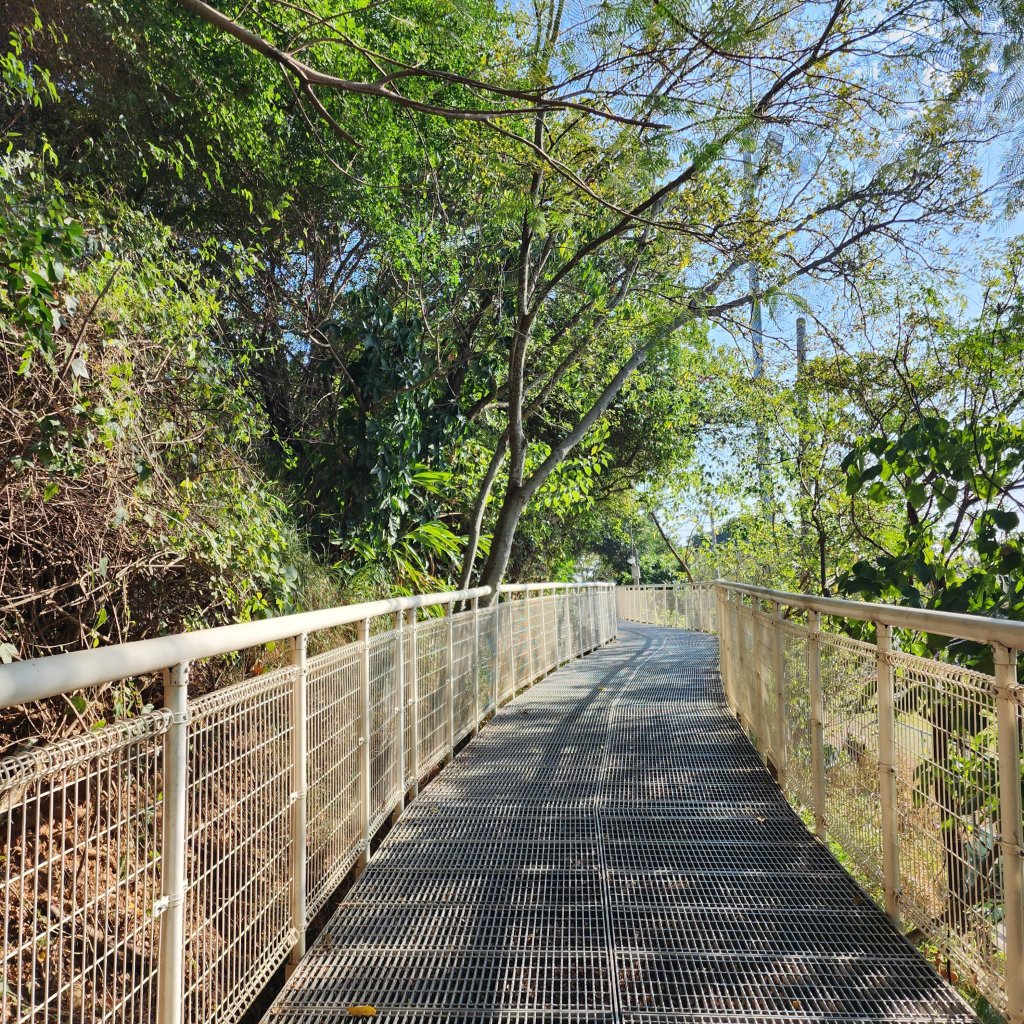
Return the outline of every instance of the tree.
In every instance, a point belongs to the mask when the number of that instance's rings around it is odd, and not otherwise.
[[[901,153],[880,152],[901,87],[866,80],[863,59],[873,49],[905,68],[939,57],[952,34],[930,5],[904,5],[888,11],[843,3],[818,11],[780,17],[771,5],[732,5],[704,21],[690,9],[659,6],[634,34],[617,8],[597,20],[586,46],[609,60],[608,46],[635,47],[628,81],[638,109],[666,109],[676,118],[673,131],[659,136],[622,127],[596,138],[563,115],[537,113],[528,140],[536,159],[524,172],[522,202],[508,274],[513,301],[507,332],[504,379],[494,395],[507,420],[476,501],[473,528],[507,457],[506,480],[493,517],[493,537],[479,580],[494,585],[505,571],[519,519],[530,500],[609,408],[625,382],[654,353],[701,335],[707,322],[730,323],[752,300],[737,274],[752,259],[762,266],[761,301],[774,300],[799,278],[852,279],[886,256],[911,254],[928,233],[953,214],[977,215],[968,135],[956,112],[967,85],[930,94],[921,117],[905,128]],[[587,361],[604,367],[572,422],[538,465],[530,467],[530,442],[551,391],[572,368]],[[756,178],[765,185],[753,200],[748,183],[728,162],[767,124],[789,136],[778,156],[765,158]],[[534,44],[535,59],[549,76],[558,75],[562,24],[538,18]],[[948,68],[966,82],[977,74],[977,55],[964,46]]]

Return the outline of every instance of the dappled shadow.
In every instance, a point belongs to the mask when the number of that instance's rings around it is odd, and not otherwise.
[[[564,1021],[834,1021],[970,1021],[971,1013],[801,824],[723,703],[713,637],[666,628],[628,627],[617,643],[555,672],[500,712],[405,813],[281,995],[272,1018],[279,1023],[338,1020],[352,1004],[372,1004],[382,1020],[463,1022],[506,1019]]]

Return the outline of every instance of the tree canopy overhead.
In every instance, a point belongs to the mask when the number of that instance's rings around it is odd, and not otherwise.
[[[621,553],[634,543],[656,577],[724,572],[830,591],[864,579],[887,530],[900,529],[899,495],[854,492],[848,467],[908,446],[930,422],[969,432],[946,384],[968,372],[964,337],[986,337],[1009,369],[1020,364],[1005,310],[1016,298],[1016,248],[988,260],[1000,311],[972,279],[991,223],[1014,194],[1013,167],[992,175],[1012,133],[1020,17],[1014,4],[717,2],[492,3],[168,0],[152,4],[20,0],[6,8],[3,340],[23,450],[7,460],[8,486],[46,521],[57,495],[92,482],[103,450],[142,470],[125,480],[124,519],[86,552],[49,562],[70,567],[45,584],[31,571],[13,585],[3,616],[71,586],[88,610],[80,634],[102,641],[152,628],[127,618],[112,631],[109,586],[95,570],[115,538],[147,566],[145,586],[159,586],[165,564],[189,566],[181,614],[191,622],[265,613],[359,590],[628,570]],[[161,408],[159,394],[185,396],[194,424],[173,452],[144,430],[103,431],[109,410]],[[268,583],[253,597],[232,573],[232,531],[241,530]],[[810,322],[809,354],[797,369],[790,336],[794,315]],[[1015,429],[1019,410],[1005,394],[985,410]],[[172,347],[150,319],[179,315]],[[127,361],[111,360],[111,331],[123,340]],[[34,643],[56,643],[41,623]]]

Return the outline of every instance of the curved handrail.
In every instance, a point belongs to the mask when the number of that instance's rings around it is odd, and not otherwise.
[[[787,606],[828,616],[845,618],[984,643],[998,643],[1010,649],[1024,649],[1024,623],[980,615],[975,615],[851,600],[790,593],[726,580],[715,580],[715,584],[729,590],[760,599],[774,601]]]
[[[221,655],[402,611],[453,604],[493,596],[493,587],[483,586],[464,590],[393,598],[262,619],[37,658],[0,666],[0,707],[13,706],[115,681],[156,672],[177,664]],[[539,590],[576,589],[600,584],[547,584],[505,585],[498,590],[500,594]]]

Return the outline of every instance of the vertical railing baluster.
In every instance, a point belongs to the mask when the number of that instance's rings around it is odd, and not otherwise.
[[[1011,1024],[1024,1024],[1024,824],[1022,820],[1021,749],[1024,712],[1022,708],[1022,689],[1018,682],[1016,665],[1019,652],[994,643],[995,667],[995,688],[999,773],[1000,821],[1003,886],[1005,903],[1004,914],[1006,966],[1007,1021]]]
[[[171,716],[163,744],[163,798],[160,865],[161,885],[160,951],[157,970],[157,1024],[182,1024],[183,1018],[187,817],[188,757],[188,662],[184,662],[164,671],[164,703]]]
[[[786,785],[787,761],[787,734],[785,668],[785,645],[784,622],[781,604],[776,601],[771,602],[772,614],[770,626],[774,683],[774,692],[776,708],[775,721],[776,745],[775,754],[777,780],[780,787],[785,791]]]
[[[481,682],[480,648],[479,625],[479,599],[474,597],[471,601],[472,628],[473,633],[472,659],[473,663],[470,675],[474,682],[473,721],[471,732],[472,737],[478,734],[481,716],[480,686]]]
[[[409,759],[412,769],[405,777],[407,800],[415,799],[418,793],[420,759],[419,750],[420,723],[419,718],[419,675],[418,671],[417,610],[413,608],[407,611],[407,627],[409,654],[407,665],[408,677],[407,686],[409,693],[407,704],[407,721],[411,721],[409,748]]]
[[[526,686],[531,686],[534,674],[533,667],[534,653],[536,645],[533,635],[532,613],[530,595],[529,590],[524,590],[522,599],[525,603],[526,635],[527,659],[526,658],[527,672]]]
[[[765,655],[761,603],[760,598],[755,598],[752,603],[751,617],[754,639],[754,669],[755,685],[758,702],[757,713],[757,734],[762,757],[767,766],[770,757],[774,756],[771,740],[772,725],[769,721],[768,710],[768,688],[766,684],[766,659]]]
[[[370,694],[370,663],[369,659],[370,637],[370,619],[364,618],[357,623],[357,641],[361,644],[359,665],[358,718],[359,742],[358,754],[359,772],[359,815],[361,847],[356,864],[356,874],[361,874],[367,866],[370,853],[370,832],[372,787],[371,782],[371,738],[372,732]]]
[[[397,722],[397,738],[395,760],[399,774],[396,801],[392,811],[392,823],[396,822],[404,807],[406,763],[406,709],[405,686],[405,660],[404,615],[402,611],[396,611],[393,616],[394,644],[395,700],[393,707]]]
[[[897,805],[895,727],[895,707],[893,669],[890,658],[892,635],[892,626],[877,622],[876,627],[879,787],[881,822],[882,860],[885,909],[888,916],[899,925],[900,866],[899,861],[899,830]]]
[[[820,619],[817,611],[809,610],[807,616],[808,635],[806,653],[810,710],[811,744],[812,797],[816,835],[824,841],[827,834],[824,746],[824,706],[822,696],[820,673]]]
[[[515,694],[517,682],[516,675],[515,615],[515,600],[513,594],[506,594],[504,604],[508,620],[509,650],[509,657],[508,661],[509,669],[509,686],[504,695],[510,697]]]
[[[291,661],[295,673],[290,696],[291,741],[291,785],[290,842],[290,912],[292,927],[296,933],[296,940],[290,952],[287,971],[289,975],[305,953],[307,917],[306,905],[307,869],[307,777],[308,703],[306,658],[307,652],[307,635],[303,632],[289,641]]]
[[[446,620],[447,628],[446,639],[447,691],[447,720],[446,724],[448,753],[446,758],[446,762],[451,760],[454,755],[455,739],[455,665],[454,642],[454,621],[455,607],[454,602],[449,602],[446,608]]]

